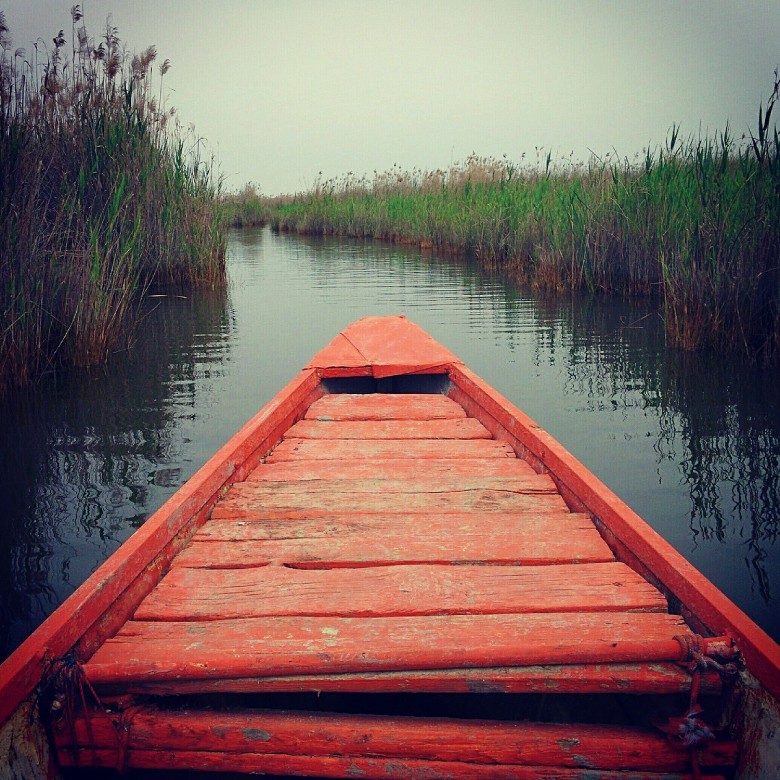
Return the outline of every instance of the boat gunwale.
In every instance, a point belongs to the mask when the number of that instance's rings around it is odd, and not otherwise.
[[[577,504],[572,510],[589,512],[600,530],[605,529],[645,571],[638,572],[646,577],[649,573],[660,587],[679,601],[682,608],[711,632],[713,636],[728,636],[734,640],[749,671],[775,698],[780,699],[780,646],[744,612],[557,440],[484,380],[463,364],[452,365],[448,372],[451,381],[458,391],[449,394],[463,404],[470,399],[480,409],[466,407],[467,413],[477,416],[494,435],[507,441],[521,458],[528,459],[528,455],[548,473],[562,492]],[[631,566],[633,561],[622,557],[618,548],[615,556]]]

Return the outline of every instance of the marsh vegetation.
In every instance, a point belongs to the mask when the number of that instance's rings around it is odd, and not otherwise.
[[[780,96],[780,83],[776,72],[771,97],[759,110],[757,129],[737,139],[729,128],[711,137],[682,137],[679,127],[672,128],[664,146],[631,161],[613,156],[593,157],[585,164],[553,160],[551,154],[537,149],[536,160],[516,162],[473,156],[447,170],[406,172],[399,167],[361,179],[350,173],[337,180],[316,180],[311,190],[272,205],[271,225],[277,230],[320,235],[335,234],[416,244],[422,247],[474,256],[487,267],[501,269],[515,280],[545,290],[656,297],[665,321],[668,343],[687,349],[714,347],[776,359],[780,353],[780,140],[771,116]]]
[[[261,227],[267,224],[269,218],[270,210],[268,199],[264,198],[259,187],[252,183],[247,183],[237,192],[221,194],[220,203],[225,222],[232,227],[240,228],[251,227]]]
[[[93,39],[85,27],[79,6],[71,8],[72,29],[60,32],[48,43],[39,38],[31,49],[13,48],[7,19],[0,13],[0,327],[0,392],[62,365],[93,365],[131,339],[139,297],[153,285],[221,284],[224,279],[225,232],[215,200],[219,187],[212,161],[205,157],[200,140],[182,129],[165,103],[164,77],[170,66],[168,59],[158,64],[154,46],[134,56],[124,50],[116,28],[109,23],[101,36]]]

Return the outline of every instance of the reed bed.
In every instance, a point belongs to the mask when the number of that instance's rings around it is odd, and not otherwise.
[[[310,191],[290,198],[273,209],[272,228],[307,234],[334,234],[415,244],[440,251],[471,254],[486,266],[503,270],[516,280],[546,290],[586,290],[599,293],[657,297],[665,320],[669,343],[687,349],[715,347],[778,358],[780,346],[780,139],[770,120],[780,89],[776,72],[772,98],[759,111],[758,131],[734,140],[728,128],[714,137],[681,139],[679,128],[673,127],[664,146],[630,162],[609,155],[578,165],[569,160],[556,162],[539,150],[535,160],[521,163],[474,156],[446,170],[405,172],[398,167],[360,179],[351,173],[337,180],[317,180]]]
[[[247,183],[240,191],[232,193],[223,193],[220,199],[220,204],[225,222],[229,225],[236,228],[253,227],[260,227],[266,225],[270,216],[270,209],[267,199],[263,197],[258,186],[252,183]]]
[[[172,110],[164,106],[163,81],[170,64],[168,59],[156,66],[157,52],[153,46],[138,55],[126,55],[116,29],[109,24],[97,42],[88,33],[78,6],[73,6],[70,36],[60,31],[47,46],[38,41],[30,52],[13,48],[6,19],[0,12],[0,385],[0,393],[60,365],[94,365],[131,339],[140,295],[152,285],[222,284],[225,271],[225,232],[215,200],[221,183],[212,176],[213,161],[204,159],[200,140],[181,130]]]

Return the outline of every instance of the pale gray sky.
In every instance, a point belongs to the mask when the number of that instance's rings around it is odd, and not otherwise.
[[[139,52],[152,43],[173,65],[165,80],[181,120],[209,142],[231,189],[253,180],[267,195],[307,190],[321,170],[325,178],[349,172],[372,175],[398,164],[404,169],[445,167],[474,153],[487,156],[534,159],[537,146],[559,158],[573,152],[577,160],[614,150],[630,159],[645,147],[663,144],[673,123],[680,124],[685,135],[722,130],[728,120],[737,136],[756,123],[758,104],[769,96],[773,71],[780,63],[780,3],[775,0],[582,0],[578,2],[483,0],[479,2],[418,0],[313,2],[300,0],[81,0],[88,29],[97,37],[110,13],[127,48]],[[16,47],[27,47],[39,35],[48,43],[61,27],[69,38],[71,0],[1,0]]]

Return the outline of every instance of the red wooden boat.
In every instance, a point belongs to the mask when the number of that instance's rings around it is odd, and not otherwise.
[[[774,778],[780,776],[780,647],[554,440],[423,331],[402,317],[364,318],[341,332],[0,667],[0,778],[76,777],[84,766],[136,772],[152,769],[189,769],[319,777],[410,778]]]

